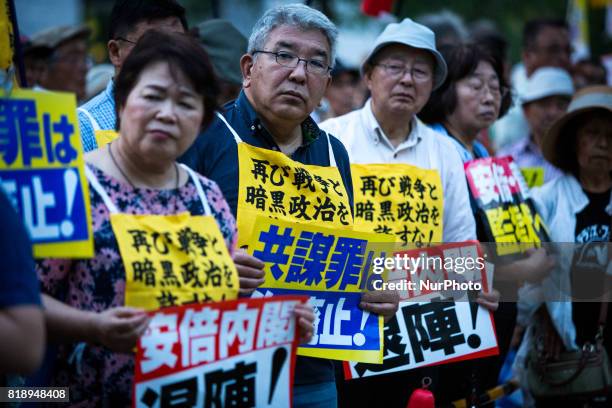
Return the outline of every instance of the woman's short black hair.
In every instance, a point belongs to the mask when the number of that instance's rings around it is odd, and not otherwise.
[[[204,109],[203,121],[201,126],[202,130],[208,126],[214,117],[217,106],[216,99],[218,92],[218,86],[211,63],[207,54],[194,38],[188,35],[180,33],[167,33],[154,30],[149,30],[140,39],[124,62],[114,84],[114,97],[117,116],[117,130],[120,126],[119,115],[120,108],[124,107],[129,94],[137,83],[142,72],[148,67],[158,62],[167,62],[173,79],[177,78],[176,72],[181,71],[191,83],[195,91],[202,98]]]
[[[451,114],[455,111],[457,103],[456,83],[474,73],[481,61],[489,62],[492,66],[499,79],[500,87],[508,89],[508,84],[505,79],[503,71],[503,62],[495,58],[485,51],[485,49],[475,44],[448,45],[440,47],[439,51],[443,56],[448,67],[448,73],[446,79],[440,87],[433,91],[428,102],[418,115],[421,120],[428,124],[441,123]],[[506,92],[501,101],[499,118],[501,118],[508,110],[512,104],[512,97],[510,92]]]

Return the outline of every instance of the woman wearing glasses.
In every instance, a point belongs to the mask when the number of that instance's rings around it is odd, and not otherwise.
[[[499,118],[504,115],[510,106],[511,98],[508,92],[508,87],[503,76],[503,66],[475,45],[443,46],[440,51],[444,57],[449,68],[448,75],[445,81],[437,90],[433,92],[430,99],[418,116],[435,130],[448,136],[455,141],[461,156],[464,162],[476,158],[487,157],[488,153],[486,149],[477,139],[478,134],[483,130],[487,129]]]

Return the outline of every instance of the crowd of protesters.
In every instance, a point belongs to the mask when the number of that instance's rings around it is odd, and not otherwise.
[[[486,240],[464,172],[464,163],[480,158],[510,156],[519,167],[542,167],[545,184],[531,193],[553,243],[609,243],[612,215],[612,92],[604,65],[594,58],[571,62],[570,30],[563,20],[541,18],[524,24],[521,67],[510,74],[506,40],[494,28],[483,24],[468,31],[456,17],[445,13],[389,24],[371,45],[360,67],[349,66],[337,58],[338,29],[323,13],[302,4],[272,7],[258,20],[247,40],[228,20],[208,20],[189,29],[185,9],[174,0],[137,2],[117,0],[111,12],[107,47],[110,64],[88,68],[87,41],[91,31],[85,27],[55,27],[32,36],[23,45],[27,84],[35,89],[73,92],[79,102],[78,117],[89,185],[95,254],[92,259],[33,259],[27,234],[4,194],[0,194],[0,249],[4,257],[0,295],[0,384],[12,384],[16,375],[29,376],[42,365],[46,372],[37,385],[70,387],[71,404],[82,406],[130,406],[134,363],[133,348],[150,321],[144,311],[124,306],[126,273],[112,227],[114,214],[169,214],[213,215],[238,271],[241,295],[248,295],[264,283],[264,263],[237,246],[239,201],[239,144],[283,153],[300,164],[337,167],[351,206],[353,202],[351,164],[407,164],[439,172],[443,197],[443,243]],[[595,273],[596,287],[606,288],[611,275],[609,253],[599,256],[599,266],[570,250],[528,249],[519,260],[496,265],[492,291],[478,294],[474,301],[493,312],[500,355],[466,362],[433,366],[346,382],[332,360],[298,356],[293,383],[293,407],[375,406],[405,407],[410,395],[429,376],[437,403],[445,404],[471,395],[475,383],[481,392],[497,386],[502,365],[510,351],[518,349],[513,378],[522,386],[524,406],[611,406],[611,393],[576,399],[535,397],[527,382],[525,364],[534,347],[544,348],[551,359],[600,338],[607,353],[612,352],[612,314],[601,313],[607,303],[578,301],[581,277]],[[362,295],[360,308],[390,319],[398,310],[399,296],[395,291],[373,291]],[[312,337],[313,309],[307,304],[295,308],[302,343]],[[120,136],[101,148],[97,134],[114,130]],[[563,299],[550,300],[545,295],[558,286],[565,288]]]

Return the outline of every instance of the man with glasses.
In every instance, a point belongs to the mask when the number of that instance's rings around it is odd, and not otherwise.
[[[434,33],[429,28],[405,18],[402,22],[389,24],[376,40],[362,67],[365,82],[372,95],[362,108],[342,116],[325,121],[320,126],[340,139],[348,151],[351,163],[364,164],[376,163],[413,165],[425,169],[434,169],[440,173],[443,198],[442,242],[458,242],[476,239],[475,221],[471,211],[468,192],[461,159],[452,141],[432,130],[417,118],[417,114],[426,104],[432,91],[443,83],[447,73],[447,67],[442,55],[436,50]],[[437,367],[425,367],[381,376],[367,377],[342,383],[338,390],[343,406],[405,406],[412,391],[419,386],[423,377],[431,377],[436,384]]]
[[[527,81],[537,69],[545,67],[554,67],[569,71],[571,66],[571,56],[572,50],[568,25],[564,20],[552,18],[539,18],[527,22],[523,28],[522,49],[522,65],[514,69],[512,76],[512,84],[516,92],[514,106],[505,117],[494,124],[491,134],[492,142],[496,150],[506,147],[515,142],[525,134],[529,132],[529,126],[523,113],[520,101],[524,93],[528,92]]]
[[[109,39],[107,46],[109,58],[115,69],[116,76],[119,72],[123,63],[140,37],[148,30],[153,29],[169,32],[187,32],[187,23],[185,17],[185,9],[174,0],[151,0],[145,1],[117,0],[111,12]],[[112,79],[103,91],[78,109],[78,115],[80,132],[85,152],[98,148],[94,132],[101,130],[116,130],[116,115],[114,99],[114,84]]]
[[[462,162],[452,142],[427,127],[415,116],[427,103],[432,91],[445,80],[447,69],[444,59],[436,49],[434,33],[426,27],[406,18],[400,23],[389,24],[377,39],[362,67],[365,81],[372,96],[361,109],[323,122],[320,127],[339,137],[347,149],[352,163],[398,163],[409,164],[426,169],[436,169],[440,174],[444,195],[443,242],[456,242],[475,239],[475,223],[470,209],[468,192],[464,177]]]
[[[237,99],[225,105],[222,113],[196,141],[182,159],[187,165],[218,183],[235,217],[242,203],[238,203],[239,167],[248,163],[239,162],[238,142],[256,148],[282,152],[293,160],[307,165],[330,166],[335,161],[352,208],[352,185],[347,152],[337,139],[320,130],[310,115],[321,100],[330,83],[331,62],[335,60],[337,30],[333,23],[321,13],[305,5],[294,4],[271,8],[256,23],[249,39],[247,53],[240,60],[243,78],[243,88]],[[335,407],[337,403],[334,367],[330,360],[297,356],[293,395],[293,407]],[[234,258],[240,277],[240,288],[250,288],[251,292],[264,282],[263,262],[237,249]],[[394,315],[399,300],[396,293],[374,292],[362,296],[362,309],[389,317]]]

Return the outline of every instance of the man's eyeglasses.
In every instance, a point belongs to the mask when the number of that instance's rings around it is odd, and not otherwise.
[[[117,38],[116,39],[116,40],[121,41],[123,41],[128,43],[134,45],[137,43],[134,41],[129,40],[123,37],[119,37]]]
[[[431,71],[421,67],[417,66],[409,66],[398,64],[389,64],[379,63],[374,65],[382,67],[387,74],[393,77],[403,77],[407,71],[415,82],[423,83],[431,80],[433,75]]]
[[[314,59],[303,59],[291,53],[283,51],[276,52],[261,50],[254,50],[252,55],[259,53],[274,55],[277,63],[282,66],[289,68],[296,68],[300,61],[304,61],[307,72],[318,75],[326,75],[331,69],[328,64],[322,61]]]

